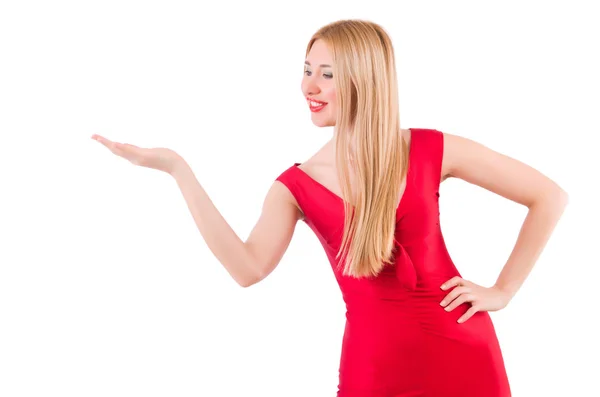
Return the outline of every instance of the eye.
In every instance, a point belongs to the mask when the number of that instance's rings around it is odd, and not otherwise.
[[[332,79],[333,77],[333,75],[328,73],[324,73],[326,74],[323,74],[323,77],[327,79]],[[305,75],[310,76],[311,76],[312,72],[309,70],[305,69],[304,72]]]

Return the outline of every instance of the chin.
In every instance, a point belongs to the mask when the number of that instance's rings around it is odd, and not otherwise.
[[[335,126],[335,123],[333,121],[329,120],[313,120],[313,124],[318,127],[330,127]]]

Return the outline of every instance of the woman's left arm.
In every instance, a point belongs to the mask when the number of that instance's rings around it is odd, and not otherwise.
[[[455,177],[479,186],[529,208],[528,213],[521,228],[515,245],[490,294],[501,293],[503,300],[498,305],[505,306],[516,293],[526,279],[549,239],[568,202],[568,194],[555,182],[530,166],[493,150],[473,140],[444,132],[444,154],[442,168],[442,178]],[[446,290],[450,287],[464,285],[464,281],[456,277],[443,284],[442,289]],[[474,309],[469,313],[465,313],[465,320],[478,310]],[[491,310],[497,310],[498,303],[491,303]],[[490,306],[490,302],[482,302],[482,306]],[[455,300],[449,295],[451,299],[445,298],[446,301]],[[450,302],[442,302],[443,307]]]

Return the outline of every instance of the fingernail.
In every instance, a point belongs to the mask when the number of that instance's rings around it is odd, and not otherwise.
[[[443,306],[446,304],[446,301],[444,300],[440,302],[440,305]]]

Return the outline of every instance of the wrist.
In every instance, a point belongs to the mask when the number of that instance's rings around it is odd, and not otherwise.
[[[169,174],[175,178],[176,178],[188,171],[190,168],[186,161],[181,157],[179,157],[173,164],[169,173]]]
[[[506,296],[508,301],[509,301],[513,298],[516,293],[516,288],[514,288],[510,286],[496,283],[493,288],[495,288]]]

